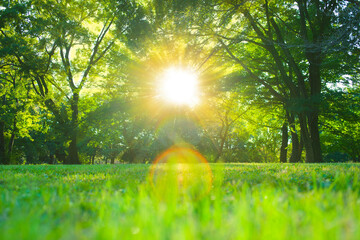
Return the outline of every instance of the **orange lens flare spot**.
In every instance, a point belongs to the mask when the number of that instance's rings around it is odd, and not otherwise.
[[[172,147],[159,155],[153,164],[150,169],[150,180],[156,194],[161,198],[175,197],[180,195],[183,196],[187,196],[193,198],[199,198],[207,194],[211,190],[213,175],[210,166],[204,157],[196,151],[192,149],[180,147]]]

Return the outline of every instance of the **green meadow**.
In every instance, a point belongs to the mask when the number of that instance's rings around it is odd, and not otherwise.
[[[210,164],[213,177],[208,191],[200,196],[188,195],[186,190],[180,193],[170,191],[161,196],[149,176],[151,165],[141,164],[120,164],[116,165],[93,165],[71,166],[54,165],[0,166],[0,239],[360,239],[360,164]],[[166,182],[160,189],[175,188],[171,182]]]

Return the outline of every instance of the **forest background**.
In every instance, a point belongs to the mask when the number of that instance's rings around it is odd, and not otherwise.
[[[13,1],[1,0],[0,5],[0,164],[58,164],[131,163],[152,162],[156,156],[173,145],[187,146],[196,149],[210,162],[360,162],[360,2],[331,0],[317,1],[302,0],[294,1],[260,1],[172,0],[112,1],[54,0]],[[198,73],[201,92],[199,104],[195,106],[174,106],[160,100],[157,95],[157,79],[165,69],[174,66],[193,69]]]

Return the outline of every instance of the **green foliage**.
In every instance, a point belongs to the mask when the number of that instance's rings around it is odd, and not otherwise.
[[[333,89],[331,91],[330,88],[325,96],[327,101],[324,106],[326,114],[324,117],[324,132],[323,141],[324,147],[327,151],[329,160],[336,161],[343,161],[350,159],[355,162],[360,160],[359,158],[360,154],[360,125],[358,120],[360,117],[360,109],[359,105],[360,97],[358,84],[353,83],[355,86],[340,90]],[[346,108],[342,107],[346,104]]]
[[[101,1],[70,0],[66,1],[42,0],[20,1],[1,1],[0,18],[0,94],[2,101],[0,116],[0,153],[1,163],[8,163],[12,154],[12,163],[86,163],[95,161],[136,162],[153,161],[160,152],[175,144],[189,144],[204,154],[209,161],[254,162],[275,162],[279,160],[280,146],[287,146],[290,151],[306,149],[306,159],[321,160],[321,148],[328,161],[359,161],[359,127],[357,121],[359,114],[359,13],[358,4],[353,1],[276,1],[159,0]],[[177,109],[152,100],[157,98],[155,81],[166,67],[179,65],[194,68],[199,74],[203,104],[193,109]],[[340,84],[350,86],[351,90],[332,91],[331,87]],[[283,125],[288,127],[288,135],[281,131]],[[317,153],[318,159],[311,158],[310,152]],[[319,143],[318,134],[321,140],[321,147],[313,144]],[[305,160],[299,156],[296,161]]]

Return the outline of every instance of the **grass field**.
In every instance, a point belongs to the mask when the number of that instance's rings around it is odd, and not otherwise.
[[[156,186],[149,183],[149,165],[124,165],[49,166],[45,165],[31,166],[0,166],[0,239],[7,239],[360,239],[360,165],[356,164],[234,164],[211,164],[213,179],[209,190],[199,196],[187,195],[185,191],[180,193],[159,192]],[[165,181],[159,189],[174,189],[173,183]]]

